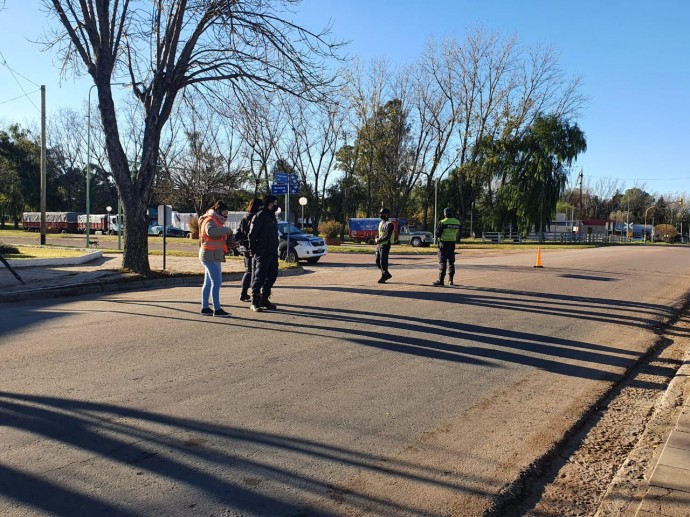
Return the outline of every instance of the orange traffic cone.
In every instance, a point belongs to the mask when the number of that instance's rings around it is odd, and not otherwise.
[[[540,247],[538,247],[536,263],[534,266],[536,268],[543,268],[541,257]]]

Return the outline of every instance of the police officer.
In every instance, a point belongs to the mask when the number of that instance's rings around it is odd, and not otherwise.
[[[390,211],[386,208],[382,208],[379,213],[381,220],[378,229],[378,235],[375,240],[377,245],[376,256],[376,264],[381,272],[381,276],[377,283],[384,283],[393,276],[388,271],[388,261],[390,248],[394,237],[394,225],[389,220]]]
[[[251,309],[256,312],[265,309],[275,310],[277,306],[270,302],[271,291],[278,275],[278,247],[279,243],[276,213],[278,209],[277,196],[267,195],[264,200],[263,206],[252,220],[248,234],[249,242],[249,251],[253,260],[253,273],[251,285],[252,292]]]
[[[447,268],[449,275],[449,285],[454,285],[455,265],[455,247],[460,234],[460,221],[453,217],[452,209],[448,208],[444,208],[443,213],[444,218],[439,221],[436,228],[435,235],[438,241],[439,280],[433,282],[432,286],[444,286],[444,282]]]
[[[263,201],[257,198],[253,198],[249,203],[247,207],[247,212],[241,221],[235,235],[235,238],[239,246],[239,253],[243,256],[245,268],[245,272],[241,282],[241,288],[240,301],[247,302],[252,301],[248,293],[251,283],[253,268],[253,259],[249,252],[249,238],[248,236],[252,219],[256,215],[263,205]]]

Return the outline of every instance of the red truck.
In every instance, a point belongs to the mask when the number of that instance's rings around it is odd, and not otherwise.
[[[111,234],[118,233],[117,215],[95,214],[89,214],[90,224],[90,232],[100,231],[106,234]],[[79,233],[86,233],[87,216],[81,213],[78,217],[78,224],[77,226]]]
[[[378,227],[381,220],[378,218],[352,218],[348,220],[349,236],[353,242],[360,243],[375,244],[375,239],[378,235]],[[394,242],[397,242],[401,226],[407,225],[408,220],[401,218],[391,218],[390,220],[394,226]]]
[[[45,212],[46,222],[46,231],[52,233],[76,233],[78,222],[78,212]],[[25,231],[32,231],[36,232],[40,231],[41,219],[41,212],[24,212],[22,216],[22,226]]]

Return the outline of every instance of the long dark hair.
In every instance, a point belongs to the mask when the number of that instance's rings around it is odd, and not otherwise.
[[[218,200],[211,207],[214,211],[220,214],[224,211],[229,211],[229,209],[225,202]]]
[[[257,198],[253,198],[248,204],[247,207],[247,211],[250,213],[256,213],[262,208],[263,204],[262,200],[261,200]]]

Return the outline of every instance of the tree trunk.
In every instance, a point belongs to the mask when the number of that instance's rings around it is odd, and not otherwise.
[[[128,199],[123,199],[126,228],[124,235],[124,247],[122,267],[127,270],[135,272],[143,275],[147,275],[151,273],[148,257],[148,208],[146,204],[133,198],[133,196],[127,196]]]

